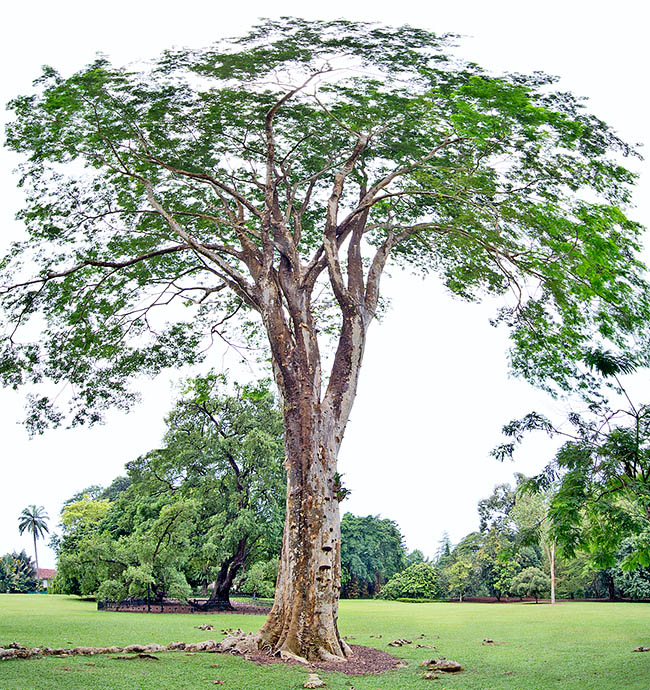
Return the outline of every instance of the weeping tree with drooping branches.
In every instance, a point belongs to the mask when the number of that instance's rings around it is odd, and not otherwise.
[[[511,369],[541,387],[589,390],[591,382],[580,361],[594,337],[623,352],[638,343],[648,318],[648,295],[638,254],[641,228],[624,214],[634,177],[620,162],[633,151],[571,94],[554,91],[553,79],[542,74],[494,76],[451,55],[454,37],[408,27],[392,28],[344,21],[318,22],[285,18],[265,21],[245,35],[202,50],[171,50],[140,68],[115,68],[103,57],[67,78],[46,66],[31,94],[13,99],[6,143],[24,157],[20,172],[26,201],[19,215],[28,235],[12,247],[2,264],[5,336],[0,369],[8,385],[48,382],[71,384],[67,409],[47,393],[30,392],[28,422],[35,431],[68,419],[72,425],[98,421],[109,406],[128,408],[135,399],[133,377],[200,362],[214,339],[265,344],[283,405],[287,478],[286,520],[274,607],[257,638],[259,644],[287,657],[341,659],[350,652],[337,630],[340,558],[338,454],[356,392],[369,327],[381,308],[380,280],[388,264],[439,276],[452,294],[473,301],[486,294],[503,295],[503,306],[494,320],[511,328]]]

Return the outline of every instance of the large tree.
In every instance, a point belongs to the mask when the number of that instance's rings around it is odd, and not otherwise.
[[[167,585],[173,584],[176,596],[189,597],[190,586],[202,585],[206,595],[209,583],[214,583],[205,609],[232,609],[229,597],[232,584],[244,567],[279,554],[282,531],[285,484],[283,465],[282,417],[265,380],[248,386],[235,386],[233,396],[223,393],[228,383],[223,375],[210,374],[185,381],[183,393],[166,419],[167,429],[162,446],[126,464],[128,478],[118,477],[107,490],[97,487],[74,502],[67,501],[61,516],[62,537],[56,539],[59,591],[85,595],[98,593],[108,598],[135,596],[173,596]],[[103,497],[115,495],[114,503]],[[160,542],[157,548],[145,547]]]
[[[238,320],[247,336],[265,335],[283,405],[288,483],[286,521],[275,605],[258,639],[278,653],[306,658],[343,658],[348,650],[337,631],[340,558],[337,457],[354,399],[369,327],[380,307],[380,280],[388,262],[440,275],[451,292],[468,300],[485,293],[508,294],[497,320],[512,327],[512,370],[543,386],[569,387],[580,371],[578,364],[593,334],[624,350],[648,315],[647,292],[637,254],[640,228],[623,214],[633,176],[617,159],[631,150],[572,95],[553,91],[553,79],[541,74],[492,76],[473,63],[464,64],[446,54],[452,38],[408,27],[396,29],[342,21],[324,22],[286,19],[264,22],[245,36],[202,50],[172,50],[138,70],[114,68],[102,57],[69,78],[45,67],[33,94],[13,99],[7,145],[24,156],[21,180],[27,198],[21,216],[29,234],[3,261],[6,338],[0,365],[6,383],[16,386],[31,381],[71,382],[72,424],[97,421],[109,405],[129,406],[134,375],[199,361],[212,338],[234,339],[228,330]],[[32,395],[29,421],[35,430],[64,418],[46,392]],[[20,328],[32,318],[44,329],[38,341]]]
[[[341,546],[342,586],[343,596],[373,596],[379,592],[383,584],[406,566],[406,552],[403,535],[394,521],[373,516],[360,517],[346,512],[341,521],[341,532],[342,542]]]
[[[206,608],[232,609],[229,596],[234,581],[244,567],[278,554],[280,546],[286,481],[282,463],[283,456],[282,418],[266,381],[246,386],[235,386],[234,395],[223,394],[227,383],[223,375],[210,374],[187,381],[184,395],[179,399],[167,419],[167,431],[162,448],[152,452],[127,465],[133,489],[143,499],[167,496],[171,501],[192,500],[196,506],[196,516],[192,522],[191,542],[195,566],[205,585],[214,582]]]

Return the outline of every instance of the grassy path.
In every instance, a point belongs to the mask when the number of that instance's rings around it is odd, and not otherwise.
[[[341,633],[353,643],[387,649],[387,643],[396,638],[413,639],[413,645],[391,650],[409,663],[408,668],[376,676],[347,677],[340,674],[321,674],[332,690],[409,690],[428,687],[449,690],[650,690],[650,653],[631,653],[634,646],[650,646],[650,604],[568,603],[555,606],[527,604],[410,604],[376,601],[342,601],[340,619]],[[197,690],[215,686],[214,681],[223,679],[226,690],[289,690],[301,688],[307,669],[277,665],[261,667],[228,655],[168,653],[159,654],[160,660],[125,661],[106,656],[0,661],[0,690]],[[30,646],[98,646],[199,641],[220,638],[219,629],[232,626],[251,632],[260,626],[263,617],[226,615],[164,615],[97,612],[94,603],[61,596],[29,595],[0,595],[0,645],[15,641]],[[444,656],[461,662],[467,671],[435,681],[421,680],[420,661],[431,656]],[[213,623],[218,630],[212,633],[195,629],[201,623]],[[437,646],[437,651],[415,648],[416,641]],[[485,636],[504,644],[482,645]]]

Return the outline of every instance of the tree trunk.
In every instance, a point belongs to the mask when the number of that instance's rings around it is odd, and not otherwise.
[[[550,547],[550,566],[551,588],[551,604],[556,604],[555,584],[556,586],[555,577],[555,541],[552,541]]]
[[[259,296],[263,306],[263,318],[270,342],[275,380],[282,397],[285,432],[285,465],[287,473],[286,514],[274,604],[265,624],[258,633],[258,645],[282,657],[305,662],[315,660],[343,661],[351,650],[339,635],[337,624],[341,574],[339,501],[341,487],[337,467],[338,453],[355,396],[368,327],[377,306],[374,294],[365,301],[357,289],[355,300],[342,284],[335,260],[329,257],[329,270],[336,298],[342,309],[343,321],[326,391],[322,396],[321,365],[316,325],[310,306],[311,288],[299,291],[288,276],[291,270],[285,257],[280,264],[279,277],[283,287],[283,298],[274,283],[264,282]],[[372,283],[373,290],[378,293],[378,276]]]
[[[41,581],[40,577],[38,560],[37,549],[37,545],[36,532],[34,532],[33,535],[35,555],[36,574],[37,588],[37,592],[40,592],[41,588]]]
[[[206,604],[206,609],[225,610],[234,610],[229,598],[231,587],[236,576],[245,561],[247,538],[243,537],[240,541],[236,552],[233,556],[224,560],[221,565],[213,588],[207,603]]]
[[[262,645],[286,658],[333,660],[342,660],[350,650],[338,633],[337,624],[341,572],[340,559],[340,527],[338,497],[339,485],[336,464],[339,443],[333,436],[332,425],[323,420],[320,405],[311,403],[295,406],[302,409],[303,415],[291,405],[285,405],[288,420],[286,438],[287,489],[285,525],[274,605],[266,622],[260,632]]]

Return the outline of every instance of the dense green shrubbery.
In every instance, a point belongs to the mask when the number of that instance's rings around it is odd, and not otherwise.
[[[0,593],[26,593],[36,591],[37,587],[36,570],[32,561],[24,550],[19,553],[6,554],[0,558]]]
[[[381,597],[387,599],[407,598],[412,599],[423,598],[427,599],[436,597],[440,592],[440,576],[436,567],[429,563],[420,562],[413,564],[395,575],[386,583],[381,592]]]
[[[371,597],[378,594],[383,584],[407,565],[404,539],[396,523],[391,520],[370,515],[363,517],[346,512],[341,521],[341,595],[345,598],[356,598]]]

